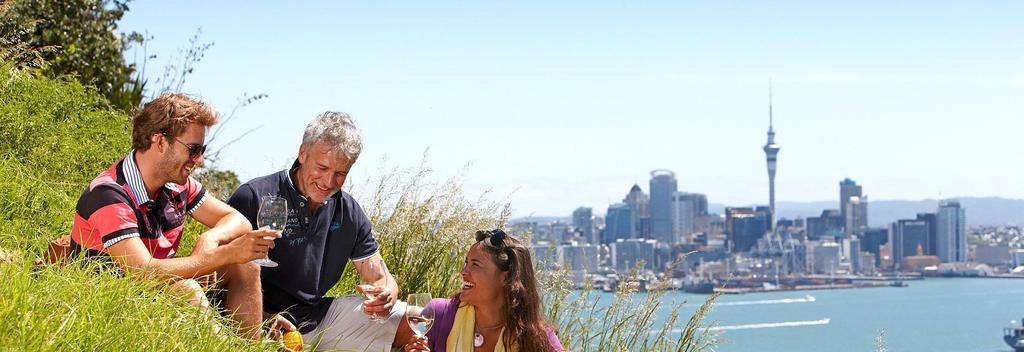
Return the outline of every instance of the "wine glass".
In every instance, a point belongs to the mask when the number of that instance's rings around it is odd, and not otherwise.
[[[358,287],[365,297],[369,300],[373,300],[389,286],[389,275],[385,264],[382,258],[375,256],[367,260],[367,269],[370,279],[360,274],[360,283]],[[385,317],[370,313],[368,319],[383,325],[386,321]],[[378,285],[377,280],[373,280],[378,274],[383,276],[384,281],[382,285]]]
[[[410,327],[415,334],[419,337],[425,336],[431,327],[434,321],[434,310],[426,307],[432,298],[430,293],[416,293],[407,295],[407,320]]]
[[[259,210],[257,216],[257,222],[259,227],[267,227],[272,230],[283,231],[287,222],[287,201],[283,198],[275,196],[265,196],[261,198]],[[269,259],[269,252],[266,257],[254,260],[253,263],[257,264],[264,267],[277,267],[279,264]],[[274,237],[264,237],[269,240],[274,240]]]

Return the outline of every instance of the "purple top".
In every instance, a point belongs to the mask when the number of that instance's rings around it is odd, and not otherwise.
[[[437,298],[430,301],[424,309],[430,309],[434,311],[434,323],[432,327],[426,335],[428,339],[428,345],[431,351],[436,352],[446,352],[447,340],[453,327],[458,305],[453,299]],[[565,351],[555,333],[551,328],[545,327],[549,340],[555,351]]]

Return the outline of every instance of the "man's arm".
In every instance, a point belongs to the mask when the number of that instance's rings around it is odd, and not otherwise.
[[[378,315],[383,315],[390,311],[392,307],[397,300],[399,289],[397,284],[394,278],[387,269],[382,258],[379,253],[372,254],[372,256],[352,262],[361,278],[366,281],[373,282],[375,286],[384,288],[383,292],[377,295],[375,299],[364,304],[364,310],[368,313]],[[370,265],[371,262],[380,265]]]
[[[273,242],[263,237],[280,237],[279,232],[268,230],[251,231],[251,226],[246,218],[223,202],[213,197],[209,197],[192,214],[193,218],[211,228],[199,236],[191,256],[186,257],[162,259],[153,258],[141,240],[137,237],[123,240],[107,248],[108,254],[119,264],[128,271],[149,272],[160,277],[171,279],[196,277],[211,273],[225,265],[245,263],[265,256]]]
[[[132,272],[150,274],[162,279],[174,280],[180,278],[191,278],[208,274],[227,264],[244,263],[255,259],[264,257],[269,249],[271,241],[264,239],[264,236],[275,236],[276,232],[267,230],[250,232],[238,237],[226,245],[213,248],[185,257],[162,259],[153,258],[140,238],[134,237],[120,241],[107,248],[108,253],[114,261],[127,271]]]
[[[252,230],[252,226],[246,218],[240,213],[225,203],[214,197],[207,194],[207,199],[190,215],[195,219],[210,229],[200,235],[193,250],[194,254],[226,244],[243,234]]]

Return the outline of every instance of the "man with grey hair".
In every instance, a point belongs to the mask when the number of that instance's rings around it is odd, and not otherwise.
[[[278,267],[264,267],[261,273],[265,317],[280,313],[296,325],[308,344],[322,350],[389,351],[392,346],[401,347],[412,335],[410,328],[403,323],[406,305],[397,300],[398,286],[384,264],[368,218],[352,196],[341,189],[362,148],[361,136],[349,116],[339,112],[326,112],[315,119],[306,127],[296,160],[289,169],[254,179],[240,186],[227,202],[256,225],[261,197],[273,196],[284,198],[288,204],[288,217],[282,237],[268,254]],[[350,260],[364,283],[356,289],[367,298],[358,296],[328,297],[326,292],[337,283]]]

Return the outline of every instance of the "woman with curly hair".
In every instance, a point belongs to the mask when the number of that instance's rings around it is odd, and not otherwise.
[[[434,299],[423,309],[434,310],[434,327],[423,337],[414,337],[404,347],[404,351],[464,352],[477,351],[496,351],[501,352],[524,351],[564,351],[551,325],[544,321],[542,314],[542,306],[529,250],[516,238],[508,235],[500,229],[476,232],[476,242],[468,253],[461,273],[463,284],[460,291],[449,299]]]

